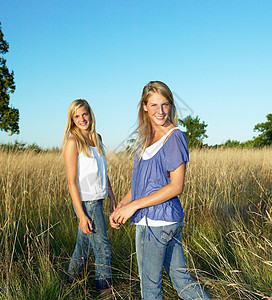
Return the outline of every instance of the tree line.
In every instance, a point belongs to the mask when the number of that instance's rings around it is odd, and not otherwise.
[[[206,133],[206,128],[208,125],[204,121],[200,121],[200,119],[198,116],[194,117],[190,116],[190,115],[183,119],[179,119],[179,124],[185,128],[185,133],[187,140],[189,148],[213,147],[219,147],[217,146],[226,147],[259,147],[270,146],[272,143],[272,113],[266,115],[267,121],[262,123],[259,123],[254,126],[253,131],[259,133],[259,135],[255,137],[251,140],[244,142],[240,142],[236,140],[232,140],[228,139],[224,144],[212,146],[208,146],[207,144],[204,144],[204,139],[208,137]]]

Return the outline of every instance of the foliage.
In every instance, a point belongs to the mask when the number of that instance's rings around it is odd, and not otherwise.
[[[2,57],[0,57],[0,130],[11,133],[11,135],[15,133],[18,134],[19,132],[19,110],[11,107],[9,105],[10,98],[9,94],[15,92],[14,72],[9,72],[9,71],[6,65],[6,60]],[[7,54],[9,47],[8,43],[4,39],[4,35],[1,29],[1,22],[0,25],[0,54]]]
[[[271,113],[266,116],[267,120],[267,122],[259,123],[254,127],[254,131],[259,131],[260,133],[260,135],[254,138],[254,146],[260,147],[265,146],[272,145],[272,115]]]
[[[241,143],[240,142],[236,140],[232,140],[228,139],[224,144],[223,146],[226,147],[240,147],[241,145]]]
[[[254,143],[253,140],[250,140],[240,143],[241,144],[243,148],[250,148],[254,147]]]
[[[200,123],[200,118],[197,116],[194,118],[190,115],[184,119],[180,119],[178,120],[179,124],[186,128],[186,130],[185,134],[187,139],[188,147],[191,148],[195,148],[203,146],[203,139],[208,137],[206,134],[206,127],[208,126],[204,121]]]
[[[232,140],[228,139],[222,146],[224,148],[251,148],[255,145],[253,145],[253,141],[251,140],[249,140],[245,142],[240,142],[236,140]]]
[[[27,152],[44,153],[48,152],[53,153],[59,153],[60,151],[61,150],[57,147],[54,147],[46,149],[41,148],[40,146],[35,143],[31,144],[29,144],[22,142],[16,141],[12,144],[13,143],[4,144],[0,144],[0,150],[4,152],[14,152],[18,153],[19,152]]]
[[[269,114],[265,117],[267,118],[267,122],[259,123],[254,127],[254,131],[259,131],[260,135],[252,139],[245,142],[240,142],[236,140],[232,140],[228,139],[222,146],[224,148],[231,147],[231,148],[235,147],[244,148],[250,148],[254,147],[256,148],[260,147],[271,146],[272,144],[272,114]]]

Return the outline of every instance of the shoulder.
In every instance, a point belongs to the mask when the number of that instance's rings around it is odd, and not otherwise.
[[[187,152],[187,141],[185,133],[180,130],[181,129],[177,129],[172,132],[167,140],[164,145],[166,150],[173,151],[173,149],[178,148],[182,150],[186,149]]]
[[[75,137],[73,136],[72,136],[68,138],[66,145],[66,147],[77,147],[77,142]]]
[[[74,154],[78,155],[77,142],[75,137],[73,136],[71,136],[67,141],[66,145],[65,146],[64,153],[67,154]]]
[[[171,133],[174,134],[174,136],[182,137],[186,137],[184,132],[182,131],[178,128]]]
[[[177,140],[180,141],[186,141],[186,136],[184,132],[177,128],[176,130],[172,130],[174,131],[169,135],[168,140],[177,141]]]
[[[167,168],[169,172],[173,171],[178,167],[179,167],[182,162],[186,162],[186,166],[187,168],[187,163],[189,160],[189,155],[186,137],[184,133],[180,130],[178,129],[173,132],[167,142],[165,143],[163,152],[166,158]]]

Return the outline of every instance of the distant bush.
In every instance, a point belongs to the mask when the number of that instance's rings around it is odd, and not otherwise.
[[[23,142],[15,141],[14,143],[0,144],[0,149],[1,151],[10,152],[21,152],[30,151],[36,153],[56,152],[58,152],[61,150],[57,147],[54,147],[46,149],[41,148],[40,146],[35,143],[29,145],[29,144]]]
[[[223,145],[220,145],[224,148],[250,148],[254,147],[254,142],[251,140],[249,140],[245,142],[240,142],[236,140],[232,140],[228,139]]]

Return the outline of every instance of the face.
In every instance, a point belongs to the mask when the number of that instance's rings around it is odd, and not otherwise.
[[[84,130],[88,130],[91,124],[91,117],[87,109],[83,106],[76,110],[76,111],[74,115],[73,116],[73,121],[76,126],[81,130],[84,131]]]
[[[144,103],[143,106],[144,110],[147,112],[150,119],[152,125],[155,126],[165,126],[169,125],[169,116],[171,108],[171,104],[169,102],[165,97],[160,94],[156,93],[155,93],[150,96],[146,105]]]

